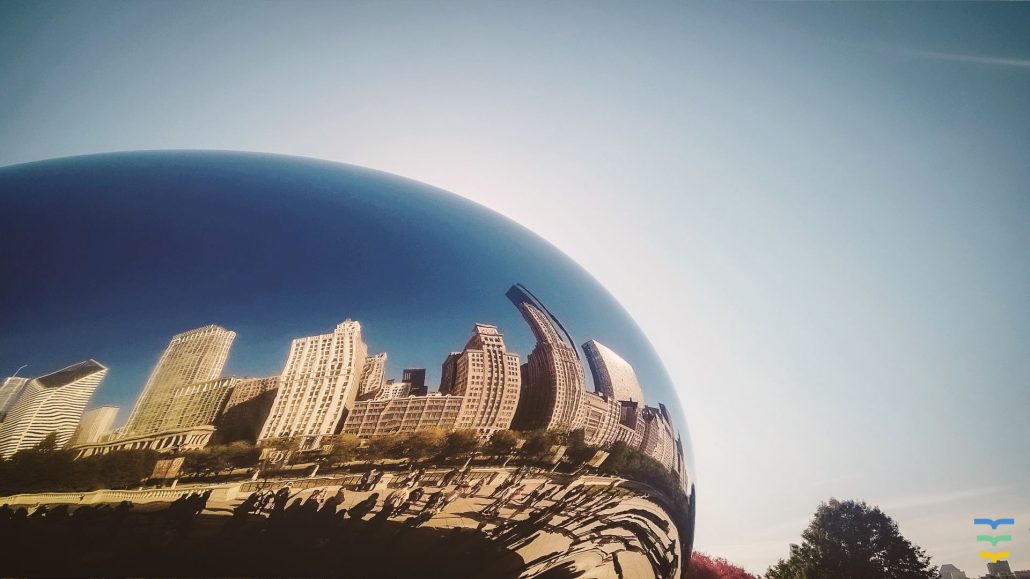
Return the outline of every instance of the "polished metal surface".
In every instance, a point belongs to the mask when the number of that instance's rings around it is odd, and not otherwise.
[[[143,152],[69,158],[0,169],[0,204],[3,214],[0,365],[12,369],[26,363],[41,377],[90,359],[110,370],[71,413],[103,405],[119,405],[125,424],[102,438],[58,433],[76,462],[130,449],[156,451],[160,462],[148,480],[121,490],[85,488],[47,498],[0,497],[12,509],[47,504],[35,519],[5,514],[0,531],[27,548],[65,536],[66,563],[34,559],[0,563],[1,572],[162,575],[279,575],[539,577],[681,577],[692,548],[695,506],[693,463],[677,387],[632,319],[594,279],[543,239],[487,209],[426,185],[357,167],[270,155],[198,152]],[[230,444],[259,446],[256,463],[218,473],[188,472],[173,460]],[[89,540],[67,540],[67,532],[88,515],[97,521]],[[38,421],[3,424],[10,433],[47,431]],[[98,505],[132,500],[122,513]],[[566,215],[567,227],[576,229],[578,216]]]

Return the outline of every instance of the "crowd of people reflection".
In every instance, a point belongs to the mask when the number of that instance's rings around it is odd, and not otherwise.
[[[528,578],[615,577],[680,577],[683,560],[681,537],[664,496],[645,485],[611,477],[582,474],[559,474],[531,467],[481,469],[464,467],[430,469],[410,467],[389,471],[374,468],[331,479],[256,480],[246,483],[232,500],[212,500],[210,490],[185,493],[171,503],[68,504],[0,507],[0,542],[7,550],[0,568],[5,575],[253,575],[311,575]],[[61,545],[61,556],[55,558],[53,545]]]

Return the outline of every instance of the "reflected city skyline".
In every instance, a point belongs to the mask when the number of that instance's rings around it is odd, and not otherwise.
[[[422,371],[423,381],[413,391],[410,381],[387,378],[384,366],[389,351],[368,355],[359,320],[345,320],[330,334],[294,339],[291,356],[280,375],[267,377],[221,376],[237,333],[213,324],[174,335],[138,396],[126,425],[70,447],[90,446],[83,457],[125,447],[126,442],[137,448],[152,439],[162,452],[201,448],[220,435],[217,427],[226,411],[265,392],[276,392],[270,407],[250,419],[261,424],[260,434],[243,433],[237,438],[260,442],[286,437],[303,437],[302,449],[311,450],[338,433],[366,438],[432,428],[475,430],[485,439],[498,430],[583,430],[586,444],[603,447],[619,440],[641,450],[678,474],[688,488],[681,441],[664,406],[647,407],[631,364],[593,339],[583,344],[595,382],[595,392],[585,390],[583,362],[568,330],[527,288],[515,283],[506,294],[521,313],[538,342],[523,364],[521,354],[504,350],[503,335],[494,325],[476,322],[465,350],[445,355],[441,384],[434,390],[424,389],[424,369],[406,369],[405,374]],[[94,361],[86,361],[39,379],[8,378],[4,390],[42,380],[59,381],[62,373],[71,375],[68,384],[80,379],[78,368],[88,365],[91,388],[65,420],[77,424],[87,401],[109,370]],[[44,436],[40,434],[15,443],[12,435],[1,436],[0,457],[35,446]],[[313,374],[318,382],[339,382],[338,393],[310,387]],[[75,429],[64,426],[58,443],[69,444]],[[617,386],[622,398],[617,397],[610,376],[621,371]],[[384,416],[404,415],[407,421],[383,422]],[[294,428],[280,426],[290,412],[296,424]],[[25,396],[20,405],[30,409],[35,397]],[[336,400],[315,409],[310,400]],[[5,423],[10,431],[24,410]],[[293,375],[299,375],[302,383],[291,390]],[[19,396],[10,396],[7,406],[13,409]],[[483,372],[495,357],[493,372]]]

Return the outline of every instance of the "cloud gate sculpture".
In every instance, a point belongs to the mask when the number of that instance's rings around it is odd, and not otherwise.
[[[3,217],[0,306],[0,542],[11,555],[0,558],[0,574],[9,575],[548,577],[681,577],[690,558],[694,532],[695,484],[689,440],[676,389],[649,343],[622,307],[585,271],[541,238],[496,213],[442,190],[367,169],[300,158],[240,153],[171,151],[101,154],[0,168],[0,206]]]

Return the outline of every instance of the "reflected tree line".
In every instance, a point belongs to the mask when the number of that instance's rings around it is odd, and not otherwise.
[[[360,469],[376,463],[420,463],[440,466],[470,459],[477,463],[552,466],[544,461],[554,457],[556,447],[566,447],[556,468],[557,472],[573,472],[584,469],[600,448],[585,444],[583,431],[538,430],[525,432],[501,430],[484,443],[472,430],[431,429],[383,436],[364,441],[352,435],[338,435],[322,451],[300,452],[295,439],[273,439],[265,445],[282,452],[278,461],[261,460],[262,448],[244,440],[185,452],[181,474],[190,479],[224,478],[244,478],[250,474],[239,469],[260,469],[265,476],[296,475],[291,465],[318,463],[322,473]],[[0,494],[135,488],[147,482],[158,459],[169,457],[152,450],[122,450],[75,460],[73,451],[56,448],[54,436],[49,436],[34,448],[22,450],[0,462]],[[648,484],[674,500],[685,498],[678,475],[641,451],[620,441],[607,448],[608,456],[593,473],[620,477]]]

